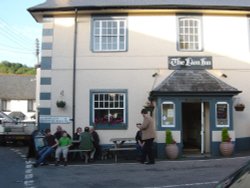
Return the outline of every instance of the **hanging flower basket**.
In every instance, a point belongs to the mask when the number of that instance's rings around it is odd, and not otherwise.
[[[57,101],[56,104],[58,108],[64,108],[66,104],[66,102],[61,100],[62,101]]]
[[[243,104],[236,104],[234,107],[236,111],[243,111],[245,107],[245,105]]]

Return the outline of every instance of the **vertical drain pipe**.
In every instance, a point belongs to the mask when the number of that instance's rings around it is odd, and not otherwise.
[[[75,130],[75,107],[76,101],[75,103],[76,99],[75,101],[76,93],[76,57],[77,53],[76,55],[77,49],[77,25],[78,11],[79,10],[75,9],[75,13],[74,28],[74,36],[73,57],[73,86],[72,90],[73,88],[72,97],[72,135],[74,134]]]

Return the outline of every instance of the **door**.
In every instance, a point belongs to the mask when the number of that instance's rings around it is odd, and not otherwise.
[[[182,130],[183,152],[186,153],[200,153],[202,154],[210,152],[210,139],[209,118],[209,103],[203,102],[191,102],[187,103],[182,103]]]
[[[202,122],[201,115],[201,104],[203,103],[197,102],[189,102],[187,103],[182,103],[182,124],[183,152],[194,153],[200,153],[202,148],[201,146],[202,142],[201,129],[202,129],[201,120]]]

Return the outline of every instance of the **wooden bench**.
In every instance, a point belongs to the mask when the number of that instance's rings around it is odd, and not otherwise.
[[[87,150],[75,149],[71,149],[67,151],[70,153],[77,153],[75,152],[83,153],[85,158],[85,163],[88,163],[89,156],[89,152],[91,152],[91,150]]]
[[[136,150],[136,147],[120,147],[116,148],[110,148],[109,151],[113,151],[115,156],[115,163],[117,163],[118,159],[118,157],[117,156],[119,151],[131,151]]]

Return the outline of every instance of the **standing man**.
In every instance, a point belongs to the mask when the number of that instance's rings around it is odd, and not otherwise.
[[[155,136],[155,128],[153,120],[151,116],[149,115],[147,110],[146,109],[142,109],[141,113],[143,117],[143,123],[141,124],[137,124],[137,126],[142,132],[142,140],[144,141],[144,145],[142,149],[142,156],[141,163],[150,164],[154,164],[155,162],[155,160],[153,150],[153,143]],[[150,161],[145,163],[146,159],[147,156],[149,160]]]

